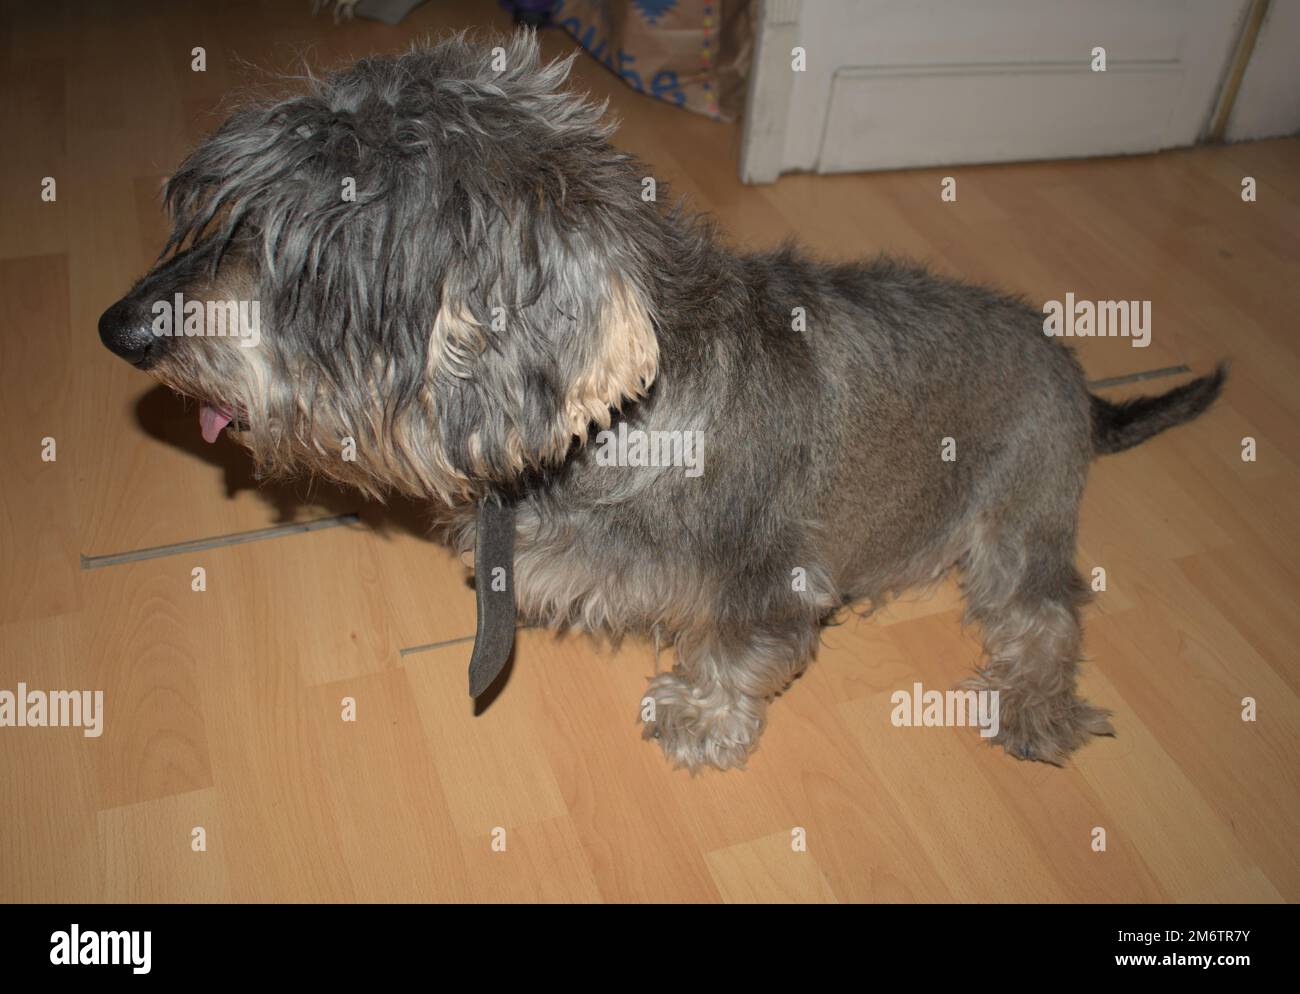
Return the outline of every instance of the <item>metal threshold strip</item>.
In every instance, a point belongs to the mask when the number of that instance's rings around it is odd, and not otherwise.
[[[1188,373],[1192,370],[1186,365],[1178,365],[1179,366],[1166,367],[1148,371],[1138,372],[1110,378],[1088,381],[1087,385],[1089,389],[1102,389],[1169,376]]]
[[[343,526],[358,524],[360,519],[355,512],[303,522],[298,522],[249,531],[111,554],[80,557],[81,569],[88,570],[188,553],[199,552],[221,547],[238,545]]]

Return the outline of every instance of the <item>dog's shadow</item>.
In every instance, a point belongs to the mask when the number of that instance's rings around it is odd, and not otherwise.
[[[329,516],[357,514],[360,525],[381,534],[406,532],[441,548],[431,535],[431,515],[426,504],[394,494],[383,504],[325,481],[296,481],[260,480],[255,474],[251,458],[244,448],[224,438],[211,445],[202,439],[194,403],[183,399],[161,384],[144,393],[135,404],[135,417],[144,433],[195,458],[223,469],[225,495],[228,499],[248,490],[274,510],[274,524],[288,524],[320,518],[322,509]],[[514,645],[500,675],[474,705],[474,715],[482,714],[495,700],[509,680],[515,659]],[[472,575],[465,580],[467,588],[475,589]]]
[[[256,476],[251,458],[243,447],[223,437],[210,445],[201,438],[195,402],[182,399],[166,387],[158,385],[139,396],[133,412],[141,429],[148,435],[201,461],[222,468],[225,497],[229,499],[247,490],[273,508],[273,524],[290,524],[320,518],[322,510],[328,516],[356,514],[363,525],[381,533],[404,532],[426,540],[430,539],[431,519],[427,506],[417,501],[393,495],[384,504],[371,500],[354,491],[346,490],[327,480],[261,480]]]

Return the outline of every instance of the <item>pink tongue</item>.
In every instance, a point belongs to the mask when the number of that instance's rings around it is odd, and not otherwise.
[[[200,409],[199,417],[202,435],[205,441],[209,443],[214,443],[222,431],[232,420],[233,414],[223,409],[217,409],[204,404]]]

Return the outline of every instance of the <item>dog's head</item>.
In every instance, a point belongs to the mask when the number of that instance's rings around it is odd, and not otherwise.
[[[540,66],[535,39],[523,33],[512,41],[474,45],[459,37],[396,57],[369,58],[313,83],[305,95],[239,110],[193,152],[166,185],[173,232],[157,266],[100,318],[100,336],[111,350],[199,403],[203,436],[211,441],[228,427],[267,472],[306,470],[376,491],[389,488],[453,501],[559,461],[596,424],[607,427],[613,409],[642,394],[656,376],[658,356],[650,278],[661,215],[641,198],[641,177],[632,160],[611,147],[601,108],[562,89],[572,59]]]

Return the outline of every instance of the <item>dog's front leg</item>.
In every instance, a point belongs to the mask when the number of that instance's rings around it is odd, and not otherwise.
[[[651,679],[643,709],[644,737],[656,739],[674,765],[685,767],[694,773],[706,765],[724,769],[743,766],[764,728],[768,702],[807,666],[817,642],[818,626],[803,620],[780,625],[765,625],[748,633],[727,635],[711,627],[682,634],[675,639],[676,662],[671,673],[662,673]]]

